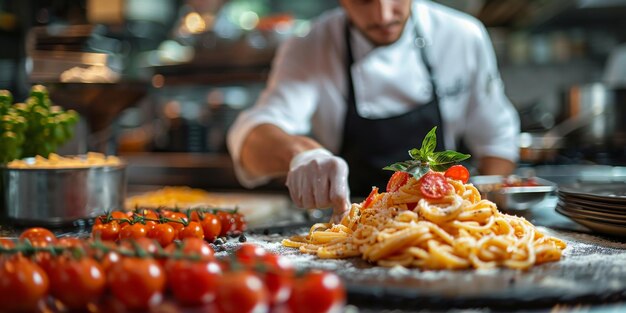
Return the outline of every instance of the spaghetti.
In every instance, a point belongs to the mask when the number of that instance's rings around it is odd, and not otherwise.
[[[465,184],[461,181],[445,178],[447,192],[439,199],[425,198],[422,184],[425,177],[418,180],[411,176],[406,183],[393,191],[378,193],[376,187],[365,202],[352,204],[349,212],[339,224],[321,223],[313,225],[306,236],[295,236],[282,242],[284,246],[298,248],[301,252],[315,254],[321,258],[344,258],[360,256],[364,259],[381,266],[395,266],[416,267],[424,269],[454,269],[507,267],[517,269],[527,269],[533,265],[559,260],[566,245],[562,240],[542,234],[529,222],[523,218],[501,213],[493,202],[482,199],[477,189],[471,184]]]

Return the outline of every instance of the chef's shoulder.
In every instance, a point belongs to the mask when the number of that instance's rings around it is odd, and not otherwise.
[[[429,28],[432,32],[432,38],[445,38],[450,44],[454,41],[460,41],[472,45],[482,45],[485,40],[489,40],[485,27],[480,20],[468,14],[440,4],[430,1],[421,2],[427,9],[429,20]]]
[[[343,25],[345,25],[346,17],[342,8],[336,8],[323,13],[311,22],[311,26],[308,32],[302,36],[294,36],[286,40],[281,46],[279,52],[279,57],[289,59],[288,63],[295,62],[299,65],[308,64],[312,65],[322,61],[329,56],[337,52],[342,46],[343,30]]]

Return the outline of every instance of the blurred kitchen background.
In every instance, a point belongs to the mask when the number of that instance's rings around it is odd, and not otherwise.
[[[49,87],[55,104],[77,110],[82,117],[75,139],[60,152],[69,153],[96,151],[125,156],[129,163],[129,185],[179,185],[215,189],[239,189],[225,145],[225,134],[238,112],[254,103],[265,83],[276,47],[289,36],[305,36],[314,17],[338,4],[335,0],[0,0],[0,89],[9,89],[21,100],[32,83],[42,83]],[[493,42],[508,95],[520,114],[523,130],[520,167],[553,164],[626,164],[626,0],[438,0],[444,4],[476,16],[487,26]],[[278,183],[265,188],[280,188]]]

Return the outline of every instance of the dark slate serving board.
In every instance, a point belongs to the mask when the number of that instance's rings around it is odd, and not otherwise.
[[[539,228],[543,231],[564,240],[569,244],[561,261],[537,266],[525,271],[505,269],[450,271],[422,271],[417,269],[389,268],[374,266],[358,258],[342,260],[323,260],[311,255],[304,255],[293,249],[282,247],[279,242],[287,236],[297,233],[306,233],[307,227],[272,229],[248,236],[248,241],[259,244],[269,250],[289,257],[298,268],[316,268],[334,271],[342,277],[347,284],[349,301],[360,306],[372,308],[428,309],[445,308],[468,308],[485,307],[508,310],[510,309],[551,307],[556,304],[579,303],[595,304],[626,300],[626,242],[580,233]],[[218,255],[236,249],[235,243],[228,243]]]

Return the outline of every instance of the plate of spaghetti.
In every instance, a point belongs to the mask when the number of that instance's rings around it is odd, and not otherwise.
[[[435,128],[425,138],[421,148],[408,151],[412,160],[397,163],[386,168],[394,171],[385,191],[379,192],[378,187],[373,187],[372,192],[363,202],[352,204],[349,211],[338,224],[328,223],[318,223],[312,226],[307,234],[296,235],[282,241],[283,246],[299,249],[302,253],[316,254],[319,258],[333,259],[359,257],[375,265],[387,267],[399,266],[432,270],[451,270],[497,268],[528,269],[535,265],[560,260],[566,245],[563,240],[544,234],[524,218],[502,213],[493,202],[482,198],[476,187],[469,182],[469,173],[463,166],[456,163],[469,157],[452,151],[434,152]]]

